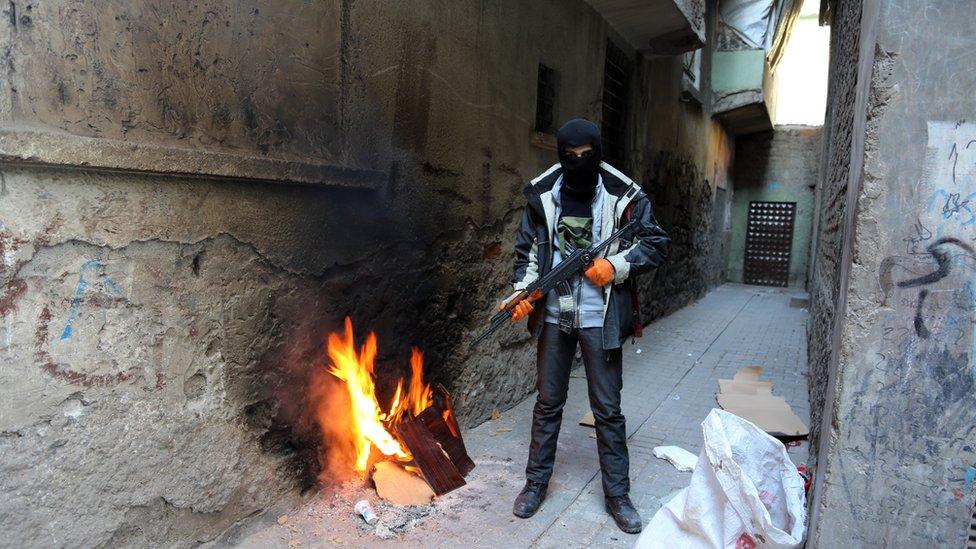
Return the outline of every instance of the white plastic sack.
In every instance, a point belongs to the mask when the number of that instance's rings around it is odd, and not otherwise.
[[[687,472],[693,471],[697,462],[698,457],[686,450],[677,446],[658,446],[653,449],[653,455],[658,458],[666,460],[675,466],[678,471]]]
[[[796,548],[803,542],[806,516],[803,479],[790,459],[783,444],[746,420],[723,410],[713,409],[702,423],[704,443],[689,486],[681,491],[658,511],[638,539],[636,547],[643,549],[657,548],[672,549],[677,548]]]

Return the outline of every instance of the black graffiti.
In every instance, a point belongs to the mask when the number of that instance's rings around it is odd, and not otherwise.
[[[916,313],[914,319],[914,325],[916,334],[923,339],[928,339],[931,335],[929,330],[925,325],[923,316],[922,314],[924,302],[928,294],[928,290],[923,288],[920,292],[916,307]]]
[[[907,280],[896,282],[897,286],[903,288],[915,288],[929,285],[945,278],[951,273],[953,255],[950,251],[950,245],[961,249],[966,253],[957,255],[963,255],[976,259],[976,253],[970,245],[958,239],[949,237],[940,239],[927,247],[927,252],[935,259],[937,267],[935,271]],[[928,289],[921,289],[918,296],[914,321],[915,331],[919,338],[927,339],[931,336],[931,332],[926,325],[923,310],[925,301],[929,294]],[[889,271],[893,262],[889,262],[887,267]]]
[[[954,238],[949,237],[940,239],[934,243],[927,247],[927,251],[936,260],[937,266],[937,270],[931,273],[909,280],[897,282],[897,286],[905,288],[911,288],[931,284],[943,279],[950,274],[953,256],[947,251],[940,247],[949,244],[955,245],[963,249],[971,256],[976,255],[976,251],[966,243]]]
[[[924,226],[920,220],[916,219],[913,229],[915,230],[915,235],[904,238],[903,241],[907,243],[906,248],[906,252],[911,255],[922,255],[928,252],[918,250],[918,244],[929,240],[933,237],[931,230]]]
[[[956,182],[956,171],[959,155],[957,144],[953,143],[952,147],[949,153],[949,159],[952,160],[951,176],[954,183]],[[976,144],[976,139],[968,141],[964,148],[969,149],[972,145]]]

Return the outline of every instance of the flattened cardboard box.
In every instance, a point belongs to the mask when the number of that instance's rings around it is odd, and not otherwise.
[[[776,438],[791,440],[806,438],[810,430],[793,411],[783,397],[772,395],[772,382],[758,380],[763,368],[759,366],[747,366],[738,371],[732,380],[719,379],[720,391],[716,396],[719,405],[725,410],[735,414],[753,423]]]

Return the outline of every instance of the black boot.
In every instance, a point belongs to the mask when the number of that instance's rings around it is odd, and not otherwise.
[[[633,534],[639,533],[642,529],[642,521],[640,516],[631,501],[628,495],[609,497],[605,497],[606,506],[608,511],[613,517],[619,528],[626,533]]]
[[[547,490],[547,484],[531,481],[527,481],[525,486],[516,499],[513,508],[513,514],[518,517],[523,518],[528,518],[534,515],[540,506],[545,497]]]

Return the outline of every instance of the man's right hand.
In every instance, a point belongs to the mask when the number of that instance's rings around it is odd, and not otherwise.
[[[529,315],[534,308],[531,302],[527,299],[523,299],[516,304],[511,310],[512,322],[518,322]],[[501,307],[504,308],[504,303]]]
[[[537,289],[533,294],[517,302],[511,309],[511,316],[512,322],[518,322],[527,317],[532,311],[534,309],[533,302],[541,298],[541,293]],[[508,305],[510,301],[504,301],[499,306],[499,310],[504,310]]]

